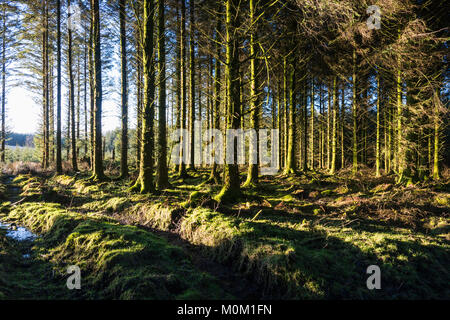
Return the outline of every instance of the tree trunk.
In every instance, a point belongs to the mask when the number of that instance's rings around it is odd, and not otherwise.
[[[336,76],[334,76],[333,81],[333,104],[332,117],[331,148],[331,157],[330,174],[334,174],[336,170],[337,137],[337,111],[338,107],[337,92],[337,80]]]
[[[255,39],[255,35],[257,31],[256,22],[256,18],[258,15],[255,4],[255,0],[250,0],[250,23],[252,24],[252,28],[250,32],[250,111],[251,109],[250,118],[250,127],[256,131],[259,129],[259,115],[260,111],[259,94],[258,72],[257,43]],[[249,163],[247,179],[243,186],[245,187],[257,185],[258,181],[259,153],[259,140],[257,135],[256,144],[250,143],[249,146]],[[256,155],[256,159],[252,159],[252,155]]]
[[[180,161],[178,173],[179,177],[183,178],[183,179],[187,177],[185,158],[186,160],[186,152],[189,150],[186,150],[187,142],[186,140],[188,137],[184,135],[184,129],[186,129],[186,88],[186,27],[185,23],[186,17],[186,0],[181,0],[181,10],[180,33],[180,60],[181,82],[181,101],[180,129],[183,130],[183,134],[180,139]]]
[[[194,16],[194,1],[190,0],[189,2],[190,12],[190,29],[189,27],[190,34],[189,57],[189,63],[190,61],[189,69],[190,81],[189,79],[190,87],[190,94],[189,117],[189,146],[189,169],[195,170],[195,134],[194,130],[195,120],[196,119],[195,114],[195,39]]]
[[[5,152],[6,130],[6,99],[6,17],[6,9],[3,5],[3,22],[2,45],[2,89],[1,121],[1,162],[5,163]]]
[[[352,107],[353,129],[353,149],[352,174],[356,174],[358,170],[358,152],[357,129],[357,94],[356,67],[357,69],[356,62],[356,50],[353,50],[353,72],[352,76],[353,88]]]
[[[136,79],[137,94],[136,98],[137,102],[136,109],[137,120],[136,133],[136,167],[138,171],[140,167],[141,149],[142,125],[142,87],[143,83],[142,74],[142,39],[141,26],[137,21],[136,32],[135,36],[136,38],[136,65],[137,70]]]
[[[438,102],[440,101],[439,94],[439,89],[436,89],[435,98],[434,120],[434,146],[433,167],[433,179],[435,180],[439,180],[440,178],[439,167],[439,110],[438,106],[439,106]]]
[[[49,118],[48,113],[49,100],[48,87],[48,45],[48,5],[46,0],[42,1],[43,31],[42,35],[43,43],[42,53],[43,71],[43,153],[42,166],[44,169],[48,168],[49,162],[49,155],[48,134],[49,126],[48,122]]]
[[[220,100],[221,82],[221,69],[220,62],[222,49],[219,43],[219,33],[222,29],[222,19],[220,15],[218,15],[217,20],[215,37],[216,49],[216,57],[214,63],[214,91],[213,96],[214,94],[212,117],[212,125],[213,129],[220,129],[219,120],[220,122],[220,106],[221,98]],[[213,161],[209,180],[217,184],[220,182],[220,177],[219,173],[217,169],[217,162],[214,160],[216,151],[213,143],[212,155]],[[219,13],[221,13],[223,9],[220,3]]]
[[[58,175],[62,174],[62,147],[61,134],[62,136],[61,127],[61,0],[57,0],[57,18],[56,16],[57,24],[57,39],[56,37],[57,43],[57,106],[56,110],[57,116],[57,121],[56,144],[56,170]]]
[[[121,118],[121,122],[122,127],[121,134],[121,156],[120,160],[121,172],[121,178],[125,178],[129,176],[128,163],[128,84],[127,71],[126,26],[126,0],[119,0],[119,8],[120,30],[120,44],[121,48],[120,52],[121,56],[121,112],[122,110]]]
[[[286,168],[287,162],[288,139],[288,112],[289,108],[288,99],[288,90],[287,69],[287,59],[286,55],[283,59],[283,80],[284,112],[283,116],[284,120],[283,136],[284,138],[283,142],[284,150],[283,167]]]
[[[284,172],[285,175],[296,174],[297,168],[297,164],[295,154],[296,133],[295,129],[296,127],[295,123],[296,123],[295,111],[296,107],[295,99],[296,95],[295,88],[296,84],[295,65],[291,57],[292,62],[290,63],[289,86],[290,84],[289,93],[289,120],[288,137],[287,155],[286,164]]]
[[[165,15],[164,0],[158,0],[158,55],[159,73],[158,71],[159,96],[158,141],[158,149],[157,174],[157,185],[160,190],[169,186],[168,176],[167,159],[166,114],[166,63],[165,40]]]
[[[75,127],[75,97],[74,86],[73,63],[73,57],[72,34],[72,30],[69,24],[68,33],[68,60],[69,82],[69,106],[71,118],[70,125],[71,123],[71,142],[72,156],[71,161],[72,159],[72,168],[74,172],[78,171],[77,162],[76,136]],[[66,1],[69,9],[71,5],[71,0]],[[71,16],[70,8],[68,14],[68,20],[73,19],[69,16]]]
[[[377,106],[376,127],[376,177],[380,177],[380,164],[381,158],[380,151],[380,116],[381,112],[380,107],[380,96],[381,92],[380,87],[380,80],[379,71],[377,71]]]
[[[240,2],[236,0],[226,0],[226,54],[225,75],[227,91],[227,120],[226,129],[239,129],[241,117],[240,94],[240,79],[239,72],[240,68],[239,57],[239,41],[236,32],[239,26],[237,17],[238,7]],[[226,202],[237,201],[241,195],[239,173],[239,168],[237,163],[237,145],[234,140],[229,142],[226,138],[225,145],[225,151],[229,144],[233,143],[235,147],[233,156],[234,160],[233,163],[225,163],[224,174],[224,185],[220,193],[216,196],[216,200]]]
[[[154,60],[154,45],[153,41],[154,23],[153,19],[154,15],[154,0],[144,0],[144,15],[143,19],[144,27],[143,65],[144,89],[144,101],[142,113],[142,138],[141,155],[139,177],[132,189],[135,190],[140,189],[140,193],[152,193],[156,190],[153,177],[154,155],[154,129],[155,103],[154,99],[155,91],[155,76],[154,71],[155,67]]]
[[[100,23],[99,0],[91,0],[92,8],[91,6],[92,14],[93,36],[94,69],[93,67],[94,75],[94,95],[95,99],[94,112],[94,149],[93,174],[92,179],[96,180],[100,180],[104,179],[102,148],[102,118],[101,120],[102,112],[102,72],[100,38]]]

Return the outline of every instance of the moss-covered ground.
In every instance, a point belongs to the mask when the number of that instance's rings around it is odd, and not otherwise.
[[[210,172],[199,169],[182,181],[174,175],[170,177],[171,188],[154,195],[143,195],[128,192],[132,180],[112,180],[98,184],[89,181],[87,175],[45,176],[20,175],[6,185],[21,187],[20,192],[13,201],[6,196],[1,208],[2,219],[25,226],[41,236],[31,244],[13,243],[0,233],[0,298],[19,298],[34,294],[41,297],[80,298],[152,299],[217,298],[356,299],[450,299],[450,293],[450,216],[450,180],[445,177],[438,182],[425,182],[407,187],[395,185],[395,177],[374,178],[372,172],[364,172],[355,177],[344,172],[331,176],[317,172],[285,177],[262,177],[258,185],[243,190],[244,197],[236,204],[220,204],[213,199],[222,186],[206,184]],[[65,267],[75,263],[82,269],[84,288],[78,292],[65,289]],[[366,285],[368,265],[379,265],[381,272],[381,290],[369,290]],[[28,270],[44,270],[33,283],[31,276],[13,275]],[[31,290],[26,294],[16,288],[15,282]],[[22,250],[29,250],[32,256],[24,262]],[[16,270],[8,281],[9,270]]]

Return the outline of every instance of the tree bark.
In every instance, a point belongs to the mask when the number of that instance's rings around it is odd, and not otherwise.
[[[95,99],[94,112],[94,153],[93,174],[92,179],[97,180],[101,180],[105,178],[103,168],[102,143],[102,65],[101,57],[100,36],[100,23],[99,0],[91,0],[91,4],[93,32],[93,48],[94,60],[93,58],[94,66],[93,70],[94,72],[94,95]]]
[[[186,34],[186,0],[181,0],[181,10],[180,33],[180,60],[181,82],[181,106],[180,125],[180,129],[182,130],[186,129],[186,106],[187,108],[186,99]],[[180,139],[180,161],[178,173],[179,177],[183,179],[187,177],[186,165],[185,161],[187,149],[186,148],[187,145],[186,140],[188,137],[184,135],[184,130],[183,135]]]
[[[121,157],[120,161],[121,173],[121,178],[125,178],[129,176],[128,161],[128,85],[127,70],[126,27],[126,0],[119,0],[119,8],[120,30],[120,40],[121,68],[121,112],[122,110],[121,118],[121,122],[122,127],[121,134]]]
[[[226,55],[225,74],[227,94],[227,120],[226,129],[239,129],[241,117],[240,94],[240,79],[239,72],[240,68],[239,57],[239,41],[236,32],[239,26],[237,16],[240,2],[237,0],[226,0]],[[216,196],[216,200],[226,202],[235,202],[240,198],[241,194],[239,174],[239,168],[237,162],[237,145],[234,140],[229,142],[226,138],[225,145],[225,151],[228,144],[233,143],[235,147],[234,150],[234,159],[233,163],[225,163],[224,174],[224,185],[220,193]]]
[[[78,171],[77,162],[76,136],[75,127],[75,97],[74,86],[73,63],[73,47],[72,40],[73,42],[72,30],[69,24],[68,33],[68,61],[69,83],[69,106],[71,119],[70,123],[71,133],[71,140],[72,158],[71,156],[72,164],[72,168],[74,172]],[[68,9],[71,5],[71,0],[67,0]],[[71,15],[70,8],[68,14],[68,19],[71,20]]]
[[[250,0],[250,23],[252,24],[252,28],[250,32],[250,106],[250,127],[256,131],[259,129],[259,121],[260,107],[259,96],[258,69],[257,46],[257,42],[255,38],[257,32],[256,21],[258,14],[255,2],[255,0]],[[250,142],[249,147],[250,156],[249,157],[249,163],[247,179],[243,186],[245,187],[257,185],[258,181],[259,161],[259,138],[257,134],[256,145]],[[256,159],[251,158],[252,154],[256,155]]]
[[[142,139],[140,167],[138,180],[131,190],[136,190],[140,189],[141,193],[155,193],[155,185],[153,175],[154,167],[154,129],[155,103],[154,99],[155,91],[155,76],[154,71],[155,67],[154,58],[154,43],[153,39],[154,25],[154,0],[144,0],[144,15],[143,19],[144,27],[143,35],[144,39],[143,54],[143,59],[144,94],[144,98],[142,114]]]
[[[158,62],[159,68],[158,77],[159,92],[158,129],[158,149],[157,174],[157,186],[160,190],[169,186],[167,162],[167,140],[166,133],[167,135],[166,122],[166,63],[165,40],[165,7],[164,9],[165,1],[163,0],[158,0]]]

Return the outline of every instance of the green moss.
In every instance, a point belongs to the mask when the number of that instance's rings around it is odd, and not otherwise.
[[[72,212],[68,212],[57,205],[35,204],[24,204],[14,209],[10,214],[9,218],[27,226],[35,232],[43,236],[37,240],[37,246],[45,260],[53,264],[60,274],[64,274],[66,266],[74,264],[79,266],[82,271],[84,288],[82,294],[84,298],[107,299],[173,299],[187,295],[191,292],[197,292],[195,298],[210,299],[227,297],[213,277],[200,273],[191,263],[189,259],[179,247],[172,246],[162,239],[150,233],[131,226],[117,224],[108,219],[88,217]]]
[[[435,198],[434,199],[437,204],[441,206],[449,207],[449,202],[450,196],[447,194],[442,194],[435,196]]]
[[[449,297],[449,275],[445,268],[449,263],[449,219],[442,215],[437,217],[448,205],[447,193],[428,192],[425,187],[405,190],[403,186],[395,186],[389,177],[369,181],[331,177],[319,174],[271,178],[256,189],[246,189],[247,203],[214,207],[218,212],[199,206],[220,190],[220,186],[212,187],[198,184],[202,180],[200,172],[195,179],[188,179],[178,186],[172,179],[172,188],[160,196],[128,195],[125,185],[110,182],[97,185],[80,178],[66,187],[59,187],[58,191],[76,195],[70,210],[55,204],[22,204],[11,213],[11,217],[29,225],[44,235],[36,246],[47,262],[63,271],[63,264],[80,260],[88,271],[90,292],[86,297],[94,297],[97,291],[103,297],[118,297],[122,298],[153,297],[156,291],[162,292],[161,298],[178,298],[201,299],[207,291],[222,297],[215,286],[203,288],[205,282],[199,278],[210,277],[196,270],[195,276],[188,258],[181,251],[181,259],[176,252],[159,243],[162,253],[154,253],[153,240],[143,240],[135,232],[147,232],[128,226],[116,225],[116,221],[174,232],[201,251],[204,258],[218,261],[249,277],[260,286],[262,296],[272,298],[329,299],[445,299]],[[383,290],[369,291],[366,286],[366,267],[372,264],[380,265],[382,273]],[[415,215],[420,216],[420,232],[396,217],[416,219]],[[294,190],[310,190],[307,196],[308,202],[293,197]],[[192,276],[198,287],[191,286],[179,275],[186,273]],[[21,180],[24,186],[37,182],[29,176]],[[150,261],[145,252],[157,258],[161,262]],[[141,277],[151,284],[143,285],[138,281]],[[107,212],[114,213],[109,219],[101,215]],[[395,199],[390,197],[391,188],[395,190]],[[384,209],[380,209],[379,202],[382,196]],[[187,208],[179,208],[183,200]],[[137,272],[123,272],[126,268]],[[349,194],[350,190],[363,192]],[[318,189],[326,196],[321,198]]]
[[[26,181],[30,179],[32,177],[31,174],[21,174],[17,176],[13,179],[13,181],[12,182],[20,185],[21,184]]]
[[[302,223],[295,223],[296,218],[271,217],[265,220],[250,221],[243,218],[231,217],[206,209],[195,209],[189,211],[181,222],[180,234],[191,243],[205,246],[213,258],[220,261],[231,261],[236,269],[253,278],[273,295],[282,297],[319,299],[324,298],[390,298],[435,297],[450,296],[447,288],[441,284],[450,281],[449,274],[443,270],[443,261],[449,261],[448,246],[430,237],[422,236],[423,241],[434,243],[432,247],[409,241],[407,235],[398,230],[394,232],[367,232],[334,226],[329,222],[325,225],[315,225],[305,218]],[[386,291],[370,291],[365,287],[366,269],[370,264],[378,264],[382,270],[386,271],[383,275]],[[412,254],[427,255],[427,261],[436,271],[425,275],[421,270],[422,258],[413,259]],[[411,263],[410,272],[405,279],[405,262]],[[405,281],[412,283],[407,290],[399,285]]]
[[[142,203],[134,206],[128,211],[124,212],[121,216],[122,219],[129,220],[135,223],[137,223],[164,231],[168,231],[180,217],[183,211],[182,209],[178,208],[170,207],[166,205],[162,204],[154,204]]]
[[[87,210],[96,211],[118,212],[122,211],[129,206],[130,206],[131,201],[127,198],[121,197],[114,197],[107,200],[102,200],[92,201],[83,205],[80,207]]]
[[[322,196],[329,196],[333,194],[334,194],[333,190],[323,190],[321,193]]]
[[[71,176],[63,175],[59,175],[54,178],[54,181],[64,186],[68,186],[72,185],[75,181],[75,178]]]

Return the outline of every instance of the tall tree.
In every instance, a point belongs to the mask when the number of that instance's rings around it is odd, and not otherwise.
[[[223,10],[223,6],[219,2],[218,4],[219,6],[216,20],[215,43],[216,56],[214,60],[214,77],[213,100],[213,108],[211,120],[212,122],[212,128],[218,130],[220,127],[220,109],[221,99],[220,95],[221,89],[221,63],[220,65],[222,49],[219,40],[219,34],[222,29],[222,19],[221,14]],[[219,173],[217,169],[217,162],[213,161],[209,180],[215,183],[219,183],[220,179]],[[215,143],[212,150],[212,156],[215,160],[215,152],[216,154]]]
[[[257,31],[257,23],[256,19],[259,14],[256,5],[255,0],[250,0],[249,4],[251,29],[250,30],[250,39],[249,43],[250,51],[250,111],[251,109],[250,118],[250,125],[252,129],[259,130],[259,124],[260,106],[258,89],[259,91],[258,74],[257,39],[255,38]],[[244,187],[256,185],[258,181],[259,159],[259,140],[257,137],[256,146],[254,143],[250,143],[250,151],[248,173],[246,182],[244,183]],[[254,155],[257,159],[252,159]]]
[[[127,177],[129,173],[128,168],[128,83],[127,74],[128,76],[127,64],[126,19],[126,0],[119,0],[119,8],[120,30],[120,45],[121,67],[121,112],[122,110],[121,119],[122,130],[121,133],[121,177],[123,178]]]
[[[74,171],[78,171],[77,162],[76,131],[75,133],[75,100],[73,66],[73,38],[72,34],[74,26],[71,23],[72,18],[71,15],[76,14],[72,10],[71,4],[71,0],[67,0],[68,10],[68,22],[69,20],[68,28],[68,60],[69,82],[69,113],[71,117],[70,122],[71,137],[71,141],[72,157],[71,156],[72,164],[72,168]]]
[[[291,61],[289,65],[289,125],[287,139],[288,139],[287,152],[286,165],[284,171],[285,175],[297,173],[297,165],[295,153],[296,135],[296,94],[296,70],[294,60],[292,55],[291,57]]]
[[[56,168],[57,174],[63,174],[62,163],[62,139],[61,118],[61,0],[57,0],[57,14],[56,18],[57,22],[57,75],[57,94],[56,123],[57,128],[56,135]]]
[[[187,177],[186,165],[185,160],[187,157],[186,151],[187,141],[187,137],[184,133],[184,129],[186,129],[186,113],[187,109],[186,98],[186,0],[181,0],[181,9],[180,32],[180,61],[181,83],[180,114],[180,128],[184,134],[181,135],[180,144],[182,147],[180,149],[180,162],[178,171],[178,175],[182,178]]]
[[[93,114],[94,130],[93,163],[93,171],[92,180],[101,180],[105,179],[103,166],[102,143],[102,67],[101,49],[100,32],[100,15],[99,0],[91,0],[91,17],[93,40],[92,44],[93,50],[93,78],[94,110]]]
[[[236,0],[226,0],[225,4],[226,22],[226,61],[225,65],[226,97],[227,102],[226,107],[226,129],[239,129],[241,117],[240,92],[240,79],[239,72],[240,68],[239,57],[239,40],[237,32],[239,26],[238,17],[240,1]],[[234,148],[233,161],[229,163],[226,161],[224,173],[224,184],[220,193],[216,196],[216,200],[225,202],[230,201],[236,201],[241,195],[239,172],[239,168],[237,162],[237,144],[233,137],[233,141],[225,140],[225,150],[228,150],[230,144],[234,144]]]
[[[157,173],[157,186],[160,190],[169,187],[167,161],[167,144],[166,113],[166,52],[165,48],[166,44],[165,29],[165,0],[158,0],[158,72],[159,98],[158,121],[158,150]]]
[[[332,116],[331,149],[331,157],[330,174],[334,174],[336,169],[336,164],[337,142],[337,111],[338,107],[337,90],[337,78],[335,75],[333,78],[333,105]]]
[[[352,166],[352,174],[356,174],[358,170],[358,154],[357,131],[357,112],[358,108],[357,99],[357,82],[356,77],[357,63],[357,59],[356,48],[353,51],[353,68],[352,79],[353,89],[352,108],[353,130],[352,129],[353,137],[353,146],[352,151],[353,149]]]
[[[195,132],[194,127],[196,118],[195,114],[196,104],[195,93],[196,89],[195,76],[195,67],[196,69],[195,60],[195,28],[194,13],[195,7],[194,0],[189,0],[189,12],[190,16],[189,27],[190,34],[189,55],[189,75],[190,77],[189,82],[190,86],[189,113],[189,163],[188,169],[195,170]]]
[[[141,193],[151,193],[155,191],[155,185],[153,176],[154,156],[154,125],[155,105],[154,96],[155,92],[154,53],[153,39],[154,25],[154,0],[144,0],[143,33],[143,55],[142,59],[143,63],[144,91],[144,98],[142,114],[142,121],[141,158],[140,163],[139,176],[132,190],[140,190]]]
[[[48,4],[47,0],[43,0],[42,3],[42,67],[42,79],[43,83],[42,87],[43,93],[43,140],[42,146],[43,148],[42,166],[45,170],[49,165],[49,143],[48,145],[49,131],[49,44],[48,46],[49,38],[49,33]]]

